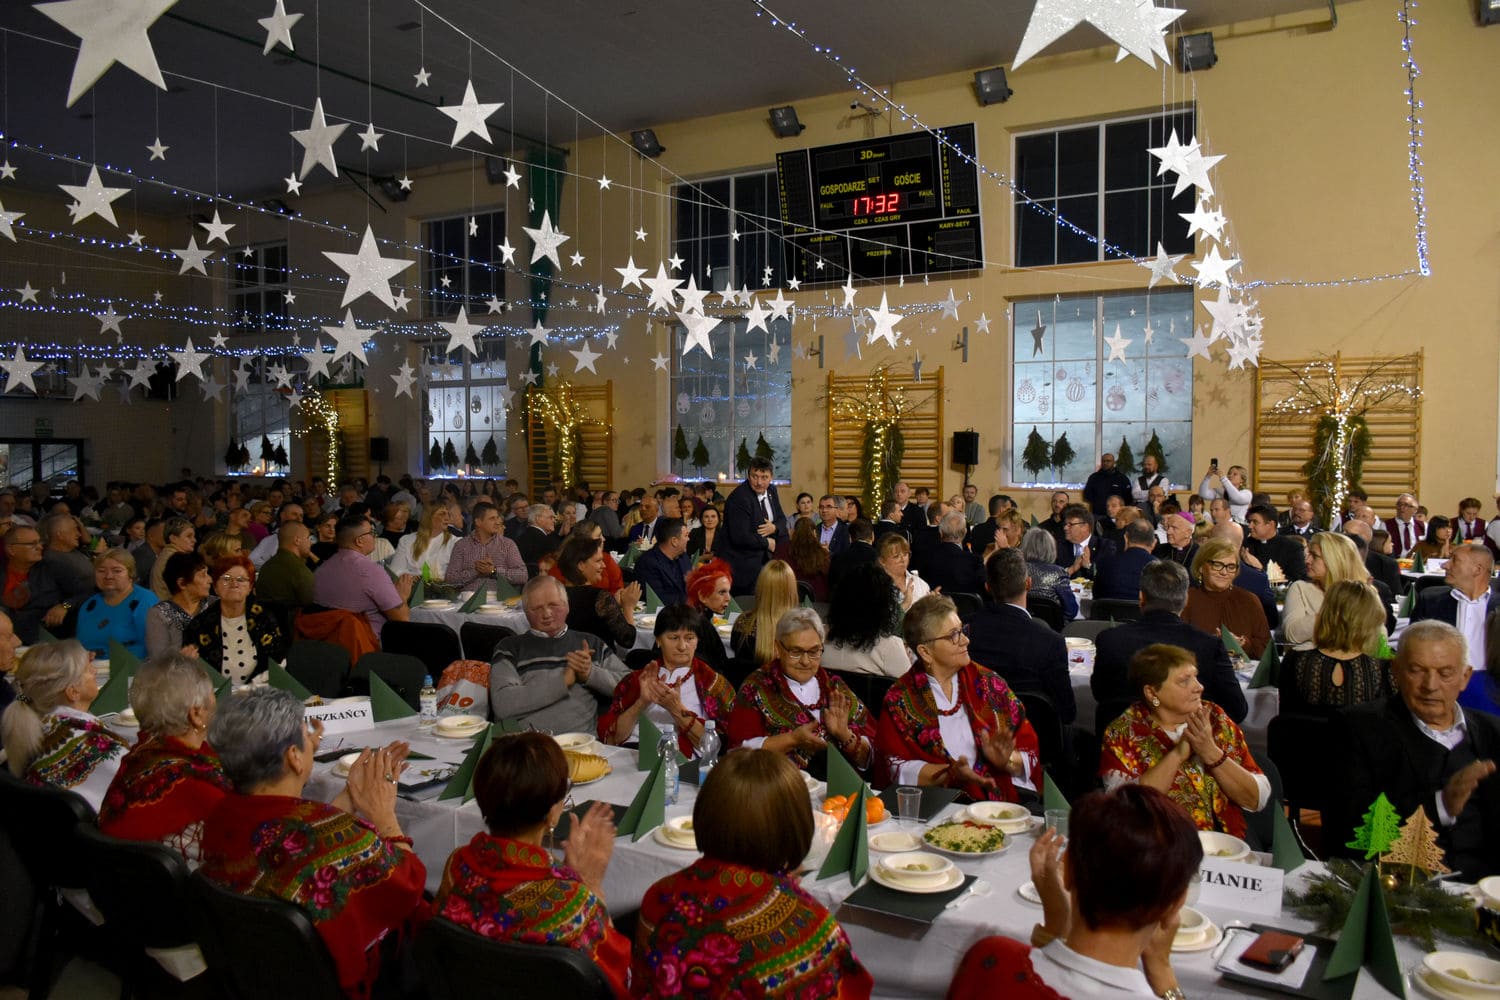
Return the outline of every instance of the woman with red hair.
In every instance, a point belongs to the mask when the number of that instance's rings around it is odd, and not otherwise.
[[[218,561],[211,568],[213,592],[219,597],[218,603],[207,608],[183,628],[183,643],[197,646],[199,658],[237,685],[247,684],[254,676],[267,670],[271,660],[284,660],[287,642],[274,615],[253,599],[255,568],[248,555],[236,555]]]
[[[716,629],[720,625],[727,625],[731,594],[732,572],[727,563],[717,558],[710,558],[693,569],[686,578],[688,605],[702,612],[698,625],[698,643],[696,656],[721,674],[727,676],[731,661],[723,640]]]

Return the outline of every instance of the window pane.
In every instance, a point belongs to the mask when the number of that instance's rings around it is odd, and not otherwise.
[[[1062,218],[1076,226],[1082,233],[1066,226],[1059,225],[1055,226],[1057,243],[1056,263],[1061,264],[1099,260],[1100,251],[1096,242],[1088,237],[1098,234],[1098,195],[1058,199],[1057,203],[1058,213]]]
[[[1016,247],[1015,262],[1018,267],[1030,267],[1051,265],[1056,262],[1055,225],[1053,218],[1040,207],[1018,201],[1015,210]],[[1043,202],[1044,207],[1053,207],[1055,203]]]
[[[1151,183],[1157,161],[1148,152],[1150,129],[1150,119],[1140,119],[1109,124],[1105,129],[1105,184],[1107,190],[1144,187]]]
[[[1152,192],[1143,188],[1136,190],[1106,194],[1104,228],[1105,240],[1133,256],[1147,256],[1154,253],[1154,246],[1150,242],[1150,225],[1148,217]]]
[[[1171,187],[1151,189],[1151,212],[1150,253],[1154,255],[1157,241],[1161,242],[1169,254],[1196,253],[1194,238],[1188,235],[1189,225],[1181,214],[1192,212],[1196,203],[1196,188],[1189,187],[1175,198],[1171,198]]]
[[[1057,138],[1058,177],[1057,192],[1059,196],[1094,193],[1099,189],[1098,163],[1099,153],[1099,128],[1091,126],[1086,128],[1059,132]]]
[[[1024,193],[1038,199],[1052,197],[1056,192],[1057,142],[1055,133],[1019,137],[1015,141],[1015,179]]]

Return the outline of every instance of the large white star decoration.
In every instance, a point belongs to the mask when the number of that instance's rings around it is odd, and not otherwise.
[[[1174,198],[1191,185],[1197,187],[1200,199],[1213,195],[1214,190],[1207,172],[1225,158],[1224,155],[1204,156],[1197,147],[1196,137],[1192,141],[1193,149],[1186,155],[1182,170],[1178,172],[1173,194]]]
[[[412,265],[414,261],[381,257],[371,225],[367,224],[358,252],[353,254],[324,251],[324,255],[337,267],[348,275],[348,283],[340,306],[344,308],[364,294],[371,294],[393,311],[397,308],[390,289],[390,279]]]
[[[793,302],[785,298],[782,290],[778,288],[776,297],[769,302],[772,319],[790,319],[790,311],[793,306]]]
[[[1078,25],[1084,23],[1091,24],[1132,55],[1154,67],[1154,55],[1168,58],[1163,35],[1164,28],[1184,12],[1156,8],[1150,0],[1038,0],[1012,64],[1014,70]]]
[[[663,313],[670,313],[673,308],[674,290],[682,284],[682,280],[672,278],[667,274],[664,266],[659,262],[656,276],[643,279],[643,284],[649,291],[648,311],[654,311],[659,308]]]
[[[384,137],[384,133],[378,133],[375,128],[373,122],[369,122],[365,130],[357,135],[361,141],[361,151],[379,151],[378,142]]]
[[[232,223],[222,223],[219,212],[216,208],[211,222],[199,222],[199,226],[209,232],[204,245],[211,244],[216,238],[229,245],[228,231],[236,226]]]
[[[1246,338],[1232,341],[1228,349],[1228,369],[1233,370],[1243,369],[1246,362],[1258,367],[1258,360],[1261,350],[1261,341],[1257,338]]]
[[[747,322],[747,332],[757,329],[768,332],[767,321],[771,315],[770,311],[763,308],[758,299],[752,297],[745,315]]]
[[[551,331],[543,326],[539,319],[532,328],[526,331],[532,340],[527,349],[540,345],[546,345],[549,341]]]
[[[1195,327],[1192,336],[1184,338],[1178,338],[1187,349],[1189,358],[1197,356],[1207,360],[1211,360],[1211,349],[1212,341],[1209,336],[1203,333],[1201,327]]]
[[[278,389],[290,389],[295,375],[285,365],[278,363],[271,366],[266,373],[276,384]]]
[[[20,387],[30,388],[33,393],[37,392],[33,379],[34,374],[45,365],[45,362],[28,361],[25,355],[23,345],[17,343],[16,354],[9,362],[0,357],[0,367],[6,371],[8,377],[5,392],[9,392]]]
[[[586,370],[598,375],[595,363],[603,354],[593,351],[589,342],[585,340],[582,350],[570,350],[569,352],[575,359],[575,374]]]
[[[125,66],[163,90],[167,90],[147,33],[153,23],[175,4],[178,0],[61,0],[57,2],[35,4],[35,9],[78,37],[80,44],[70,83],[66,106],[71,107],[115,63]]]
[[[415,378],[415,374],[409,363],[403,361],[400,370],[395,374],[390,376],[395,383],[395,396],[405,395],[409,398],[413,398],[413,385]]]
[[[1201,261],[1192,262],[1191,266],[1198,272],[1197,283],[1201,289],[1221,285],[1227,286],[1230,284],[1228,271],[1240,263],[1238,258],[1223,258],[1219,253],[1219,248],[1215,244]]]
[[[462,139],[471,134],[476,135],[488,144],[492,142],[485,120],[503,106],[503,102],[481,103],[477,101],[472,80],[468,80],[463,101],[457,106],[440,106],[436,110],[453,120],[455,124],[453,136],[449,146],[456,146]]]
[[[101,388],[104,380],[102,375],[96,372],[91,372],[86,365],[81,367],[81,374],[73,377],[74,392],[72,400],[76,402],[87,396],[98,402]]]
[[[167,352],[176,360],[179,367],[176,378],[179,382],[190,373],[201,381],[203,377],[201,367],[204,361],[211,360],[211,354],[195,349],[190,337],[188,337],[185,348],[180,351],[171,351]]]
[[[172,253],[180,258],[182,263],[178,274],[185,274],[190,270],[195,270],[207,276],[205,261],[213,252],[205,248],[201,249],[196,245],[196,235],[190,237],[188,248],[172,249]]]
[[[992,321],[982,312],[975,323],[976,333],[980,333],[987,334]]]
[[[700,290],[696,284],[695,276],[690,275],[685,287],[676,290],[676,294],[682,299],[684,311],[702,313],[704,312],[705,300],[708,293],[706,289]]]
[[[77,224],[92,215],[97,215],[113,226],[118,226],[111,203],[129,192],[129,188],[105,187],[101,182],[97,166],[91,165],[89,177],[84,185],[57,185],[76,200],[76,204],[69,207],[73,223]],[[77,0],[62,0],[62,2],[77,2]]]
[[[868,343],[872,344],[878,339],[885,339],[890,347],[894,348],[898,346],[895,327],[905,315],[892,312],[889,308],[886,294],[883,290],[880,306],[876,309],[865,308],[865,312],[875,324],[868,335]]]
[[[957,321],[959,320],[958,311],[959,304],[951,286],[948,290],[947,297],[940,303],[941,313],[941,317],[947,317]]]
[[[267,34],[262,55],[268,55],[276,44],[280,43],[289,51],[295,51],[291,35],[291,28],[303,17],[302,13],[287,14],[283,0],[276,0],[275,9],[271,15],[257,20]]]
[[[1113,336],[1104,339],[1105,343],[1109,345],[1110,351],[1107,361],[1125,361],[1125,350],[1134,341],[1123,336],[1120,324],[1117,323]]]
[[[22,287],[17,290],[21,296],[19,302],[23,304],[28,302],[33,303],[38,303],[37,297],[39,290],[30,286],[28,279]]]
[[[1169,171],[1176,173],[1182,173],[1186,167],[1188,156],[1197,152],[1198,148],[1195,139],[1187,145],[1182,144],[1174,127],[1171,131],[1166,146],[1160,147],[1148,148],[1148,153],[1160,160],[1156,176],[1163,176]]]
[[[321,330],[334,338],[336,343],[331,362],[336,363],[344,354],[363,362],[368,363],[364,342],[367,334],[374,331],[357,329],[351,310],[346,309],[346,314],[342,323],[336,326],[323,326]]]
[[[329,376],[328,365],[334,360],[334,356],[323,351],[320,341],[315,337],[314,342],[310,350],[299,352],[306,361],[308,366],[304,376],[310,383],[313,378],[320,375],[325,377]]]
[[[430,74],[424,67],[419,67],[418,73],[414,74],[415,86],[420,87],[429,86]]]
[[[794,291],[799,290],[801,282],[799,278],[794,276],[787,280],[786,287]]]
[[[403,287],[397,290],[393,297],[392,302],[395,311],[404,312],[408,310],[409,298]]]
[[[156,366],[143,358],[138,358],[133,369],[122,369],[129,379],[129,388],[141,387],[149,389],[149,381],[154,374]]]
[[[704,316],[700,313],[689,313],[685,311],[677,313],[677,317],[687,330],[682,353],[684,357],[695,347],[701,348],[708,357],[713,358],[711,335],[720,322],[717,318]]]
[[[524,232],[533,240],[533,248],[530,263],[535,263],[545,257],[557,268],[561,269],[561,262],[557,251],[561,244],[571,238],[552,227],[549,211],[545,211],[540,228],[522,227]]]
[[[615,267],[621,278],[621,290],[632,287],[642,288],[641,279],[645,273],[644,269],[638,267],[634,264],[633,255],[629,257],[626,267]]]
[[[1229,288],[1220,288],[1218,300],[1201,299],[1201,304],[1212,318],[1209,337],[1211,343],[1222,337],[1227,337],[1234,341],[1245,334],[1248,307],[1245,303],[1233,301]]]
[[[3,205],[0,205],[0,234],[14,242],[17,242],[12,226],[27,213],[20,212],[8,212],[3,209]]]
[[[104,313],[96,314],[92,317],[101,323],[100,335],[110,332],[122,334],[120,324],[123,318],[116,314],[111,303]]]
[[[457,320],[453,322],[443,322],[438,324],[449,333],[449,340],[443,351],[446,357],[462,348],[467,350],[471,356],[477,357],[478,353],[474,338],[483,331],[484,327],[471,323],[467,315],[466,308],[461,306]]]
[[[347,122],[331,126],[327,124],[320,96],[316,100],[308,128],[290,131],[291,136],[304,150],[302,162],[297,177],[304,180],[315,166],[321,165],[333,175],[338,177],[338,170],[332,148],[333,144],[348,126]]]
[[[1216,241],[1221,240],[1223,230],[1228,220],[1219,209],[1209,207],[1207,202],[1200,201],[1192,212],[1178,214],[1189,223],[1189,237],[1199,232]]]
[[[294,172],[284,179],[288,194],[300,195],[301,182]]]
[[[670,359],[667,355],[659,353],[651,359],[654,366],[654,371],[658,371],[670,373],[669,363]]]
[[[222,402],[222,394],[228,385],[215,378],[200,381],[200,387],[203,401],[213,400]]]
[[[1154,287],[1159,281],[1166,280],[1175,284],[1180,282],[1174,268],[1179,263],[1187,256],[1186,254],[1168,255],[1162,243],[1158,242],[1156,257],[1140,261],[1140,266],[1147,268],[1152,272],[1148,287]]]
[[[6,158],[0,165],[0,180],[14,180],[16,175],[17,168],[11,164]]]
[[[149,161],[165,160],[165,154],[171,147],[163,144],[158,134],[153,143],[146,147],[150,154]]]
[[[846,278],[846,282],[841,288],[844,298],[841,308],[852,309],[855,305],[855,297],[857,290],[853,284],[851,272]]]

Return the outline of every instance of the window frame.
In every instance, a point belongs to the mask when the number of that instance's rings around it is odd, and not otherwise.
[[[488,301],[472,288],[474,268],[489,270],[495,276],[488,293],[505,303],[506,273],[503,257],[496,244],[485,254],[476,257],[473,252],[474,242],[481,239],[480,235],[469,235],[469,219],[480,220],[481,234],[487,227],[491,238],[498,236],[503,243],[508,237],[506,208],[503,203],[496,207],[457,214],[438,215],[420,220],[421,231],[419,311],[422,318],[445,320],[457,316],[460,307],[466,307],[470,315],[476,314],[476,305]],[[457,254],[440,254],[431,249],[434,241],[431,227],[457,222],[463,242],[462,252]],[[461,274],[463,287],[459,290],[438,288],[444,271]],[[434,267],[434,260],[441,257],[451,261],[442,267]]]
[[[698,259],[696,255],[682,252],[683,244],[690,243],[706,249],[710,241],[725,240],[725,270],[732,280],[728,287],[752,289],[782,287],[788,274],[782,243],[783,231],[779,215],[768,214],[769,204],[763,204],[758,211],[745,211],[739,207],[738,185],[750,178],[763,179],[768,200],[776,198],[776,166],[727,172],[676,183],[670,186],[669,193],[672,209],[672,254],[685,259],[681,277],[695,276],[699,287],[718,292],[714,284],[713,252],[707,251],[709,266],[706,272],[696,267]],[[680,235],[680,213],[685,203],[721,207],[728,213],[728,227],[724,233],[686,237]],[[764,246],[760,258],[772,267],[771,277],[766,280],[763,270],[752,275],[741,271],[741,246],[748,239]],[[723,207],[710,200],[686,202],[682,195],[685,189],[697,189],[724,181],[729,183],[729,200]],[[743,216],[753,219],[755,228],[750,231],[740,230],[737,220]],[[753,255],[745,252],[743,259],[747,262]],[[741,239],[733,238],[737,231]]]
[[[245,248],[227,251],[229,273],[226,282],[227,302],[235,331],[243,333],[256,333],[289,328],[290,313],[285,296],[290,289],[290,266],[289,243],[286,239],[252,244]],[[268,250],[279,250],[282,257],[279,281],[265,281],[268,268],[263,258]],[[252,297],[259,297],[259,309],[244,312],[240,307],[241,302]],[[255,280],[247,280],[241,277],[247,269],[255,271]],[[251,250],[253,260],[245,262],[243,249]],[[266,309],[268,303],[275,305],[274,309]],[[276,322],[267,323],[268,317]]]

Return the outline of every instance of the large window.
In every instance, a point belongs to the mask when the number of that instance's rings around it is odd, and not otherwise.
[[[461,350],[462,362],[444,356],[445,337],[424,346],[427,380],[424,396],[425,468],[429,475],[442,476],[475,475],[493,477],[503,474],[507,445],[507,428],[505,338],[495,337],[475,341],[480,353],[477,358]],[[434,462],[434,445],[439,460]]]
[[[502,251],[498,248],[506,237],[504,211],[489,212],[427,221],[423,225],[422,284],[422,313],[428,317],[453,317],[465,306],[469,314],[488,312],[486,302],[492,298],[504,299],[505,291]]]
[[[230,437],[249,451],[249,463],[233,471],[251,474],[288,474],[288,467],[263,458],[262,450],[268,442],[273,453],[278,447],[289,457],[291,452],[290,407],[286,398],[278,392],[275,383],[251,381],[243,390],[231,389],[233,421]]]
[[[1192,360],[1180,338],[1192,335],[1193,295],[1188,289],[1160,289],[1103,295],[1059,296],[1017,301],[1013,307],[1012,446],[1010,482],[1081,486],[1105,451],[1119,455],[1127,448],[1137,466],[1153,437],[1162,447],[1170,481],[1188,486],[1192,473]],[[1062,465],[1028,470],[1027,455],[1037,456],[1043,448],[1054,456],[1063,437],[1073,456]],[[1127,339],[1122,360],[1109,360],[1111,348],[1105,339]]]
[[[771,450],[776,479],[788,479],[791,467],[790,323],[785,320],[768,321],[768,330],[747,330],[746,320],[722,321],[710,335],[713,357],[698,348],[682,356],[687,333],[679,327],[676,333],[672,380],[674,446],[680,429],[690,457],[684,461],[673,457],[671,469],[684,477],[727,480],[741,478],[747,473],[740,447],[753,456],[762,437]],[[693,455],[701,441],[706,454],[707,464],[696,465]]]
[[[674,253],[684,261],[681,277],[694,276],[698,287],[718,291],[727,287],[756,289],[783,286],[784,279],[781,231],[775,171],[760,171],[673,186],[675,226]]]
[[[288,306],[285,295],[288,290],[287,243],[280,242],[249,248],[247,254],[237,249],[226,252],[230,275],[229,301],[230,311],[238,328],[245,331],[259,331],[269,329],[283,329],[287,326]]]
[[[1035,204],[1015,198],[1015,265],[1027,267],[1106,260],[1100,240],[1137,257],[1154,255],[1158,241],[1171,253],[1193,253],[1194,243],[1180,214],[1194,210],[1197,189],[1190,187],[1174,198],[1175,174],[1156,175],[1159,162],[1147,150],[1166,145],[1174,127],[1181,142],[1189,142],[1195,131],[1195,115],[1191,110],[1162,115],[1111,120],[1081,126],[1017,135],[1014,140],[1014,177],[1019,187]],[[1088,235],[1083,235],[1059,223],[1054,214]]]

